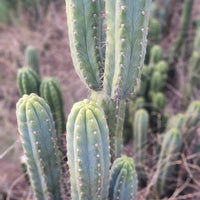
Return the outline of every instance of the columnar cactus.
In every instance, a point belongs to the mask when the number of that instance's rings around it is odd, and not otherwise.
[[[133,132],[134,137],[133,139],[134,145],[134,149],[136,165],[140,165],[144,164],[146,158],[147,142],[147,137],[149,120],[149,116],[147,111],[143,109],[139,109],[135,114],[134,123],[134,134]]]
[[[65,133],[66,129],[66,124],[65,126],[66,120],[64,108],[64,102],[60,84],[56,79],[51,77],[46,77],[42,82],[40,87],[40,91],[41,97],[43,97],[49,105],[54,118],[57,132],[57,136],[58,135]]]
[[[185,118],[184,114],[180,113],[178,113],[178,114],[170,118],[170,119],[167,124],[167,128],[168,130],[172,128],[175,128],[181,131],[182,131],[184,123]]]
[[[161,194],[165,192],[166,185],[172,176],[172,175],[174,172],[174,165],[172,165],[172,162],[178,158],[178,154],[181,148],[182,142],[181,134],[179,130],[173,128],[169,130],[164,136],[161,149],[157,166],[158,177],[157,182],[157,187],[159,191]]]
[[[164,81],[162,76],[160,72],[156,71],[155,71],[152,76],[150,86],[150,90],[153,92],[158,92],[162,90],[164,86]]]
[[[23,96],[25,94],[30,95],[28,94],[34,93],[39,94],[40,80],[40,79],[36,72],[30,68],[29,67],[25,67],[18,70],[17,78],[17,82],[18,88],[20,92],[20,95]]]
[[[103,71],[103,69],[105,54],[104,44],[105,40],[105,24],[104,11],[105,11],[104,7],[105,1],[101,0],[95,0],[91,1],[87,0],[66,0],[67,18],[68,24],[69,38],[72,58],[73,60],[74,66],[78,74],[81,79],[86,85],[88,87],[95,90],[100,90],[102,87],[102,83],[101,78]]]
[[[163,58],[163,50],[161,46],[159,45],[155,45],[151,48],[150,55],[150,60],[151,58],[150,63],[155,64],[162,60]]]
[[[123,127],[125,115],[126,104],[125,100],[117,101],[113,100],[109,98],[105,95],[98,92],[93,92],[92,95],[92,99],[100,105],[103,109],[104,110],[107,121],[107,122],[109,129],[110,140],[111,150],[112,161],[116,158],[121,156],[123,143],[123,136],[122,138],[123,131]]]
[[[134,200],[136,199],[137,189],[137,185],[138,183],[137,178],[137,174],[135,168],[134,162],[131,158],[124,156],[123,157],[116,159],[111,169],[111,176],[109,192],[109,200],[117,200],[115,199],[124,200]]]
[[[25,95],[18,101],[17,106],[17,118],[18,124],[21,140],[23,146],[24,152],[27,158],[27,162],[28,170],[32,186],[34,190],[35,195],[38,200],[47,200],[45,199],[61,200],[60,183],[60,163],[58,155],[58,151],[56,147],[56,133],[51,112],[49,107],[46,102],[35,94]]]
[[[108,193],[109,171],[110,161],[109,152],[109,133],[108,128],[103,110],[92,101],[86,100],[74,104],[74,105],[68,118],[67,127],[67,139],[68,161],[70,172],[71,179],[71,183],[72,199],[75,200],[79,199],[96,200],[103,200],[107,198]]]
[[[36,48],[32,46],[28,46],[25,53],[26,63],[26,65],[30,67],[37,73],[40,78],[41,78],[40,69],[40,62],[38,54]]]
[[[156,105],[156,108],[160,109],[158,110],[163,110],[165,108],[166,104],[166,98],[164,94],[160,92],[156,93],[153,93],[152,96],[152,102],[155,107]]]
[[[119,0],[115,1],[111,0],[106,2],[106,8],[107,30],[105,67],[105,71],[104,84],[106,94],[112,98],[116,98],[123,99],[129,96],[133,91],[139,79],[140,74],[146,52],[147,37],[148,29],[148,21],[150,10],[150,6],[151,0],[139,0],[141,1],[133,0],[129,1]]]

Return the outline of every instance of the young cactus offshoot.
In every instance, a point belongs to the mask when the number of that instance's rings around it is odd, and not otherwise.
[[[29,67],[25,67],[18,70],[17,78],[17,82],[18,88],[20,92],[20,95],[23,96],[25,94],[30,95],[28,94],[34,93],[39,94],[40,80],[40,79],[36,72],[30,68]]]
[[[67,139],[68,161],[70,172],[71,179],[71,183],[72,199],[75,200],[79,199],[94,200],[103,200],[107,198],[108,192],[109,170],[110,163],[109,138],[109,133],[108,128],[103,110],[92,101],[85,100],[74,104],[74,105],[68,118],[67,127]]]
[[[135,200],[136,198],[138,181],[137,180],[137,174],[135,168],[134,162],[131,158],[124,156],[115,160],[111,169],[111,176],[109,192],[109,200]]]
[[[59,83],[56,79],[51,77],[46,77],[42,82],[40,88],[40,93],[41,95],[46,101],[49,105],[54,118],[57,132],[58,135],[65,133],[66,129],[66,124],[65,126],[66,121],[64,109],[64,101],[62,93],[60,84]]]
[[[24,151],[27,158],[27,162],[28,170],[32,186],[37,200],[45,200],[49,199],[56,200],[61,200],[60,183],[60,163],[56,146],[56,133],[51,112],[49,107],[46,102],[35,94],[25,95],[18,101],[17,106],[17,111],[16,111],[19,130]]]

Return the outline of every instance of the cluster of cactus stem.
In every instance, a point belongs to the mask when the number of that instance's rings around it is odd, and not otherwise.
[[[139,81],[143,65],[146,52],[148,25],[150,10],[151,0],[131,1],[109,1],[97,0],[85,1],[67,0],[66,3],[69,35],[71,52],[74,66],[79,76],[88,88],[92,90],[91,100],[85,100],[75,104],[72,109],[69,115],[67,125],[67,153],[71,184],[72,199],[76,200],[81,199],[95,200],[114,199],[123,199],[132,200],[136,199],[137,183],[137,177],[133,158],[121,157],[123,141],[122,136],[126,99],[133,94]],[[17,105],[17,114],[19,130],[25,153],[28,159],[27,163],[31,181],[37,199],[62,199],[59,174],[60,174],[60,162],[58,152],[59,129],[64,128],[56,123],[54,128],[53,118],[60,121],[63,121],[63,113],[57,114],[63,107],[63,102],[57,82],[51,78],[47,78],[42,81],[38,95],[42,95],[43,99],[35,94],[25,95],[20,99]],[[33,61],[36,57],[32,50],[27,50],[27,59],[31,60],[31,64],[27,62],[30,66],[35,67],[37,62]],[[111,171],[109,171],[111,159],[114,164]],[[98,106],[97,104],[97,97],[101,97]],[[119,160],[114,160],[120,156]],[[51,156],[47,155],[51,152]],[[111,178],[109,185],[109,177]]]
[[[65,125],[66,119],[64,109],[64,101],[62,93],[60,84],[56,79],[51,77],[47,77],[42,80],[41,79],[40,61],[36,48],[32,46],[28,46],[25,53],[26,63],[26,67],[20,68],[18,71],[17,83],[20,94],[22,96],[25,94],[30,95],[28,94],[34,93],[44,98],[45,100],[49,105],[50,106],[53,117],[58,135],[65,133],[66,129]]]

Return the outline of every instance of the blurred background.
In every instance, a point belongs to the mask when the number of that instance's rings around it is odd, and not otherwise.
[[[16,121],[16,103],[21,96],[17,87],[17,74],[18,70],[26,65],[25,52],[28,46],[34,46],[37,50],[40,60],[40,65],[42,77],[52,76],[59,80],[62,90],[64,96],[66,117],[74,103],[88,96],[88,90],[80,80],[75,71],[72,63],[69,46],[65,4],[64,0],[0,0],[0,177],[0,200],[7,199],[17,200],[28,199],[31,193],[30,187],[26,182],[20,164],[20,157],[22,153]],[[185,111],[189,104],[194,100],[200,100],[200,60],[198,56],[197,61],[190,61],[194,52],[200,57],[200,46],[196,45],[195,41],[197,37],[197,31],[200,36],[200,0],[194,0],[192,5],[184,15],[185,0],[158,0],[153,2],[149,30],[148,46],[147,50],[146,65],[151,64],[151,50],[154,45],[161,45],[163,53],[162,58],[168,64],[168,71],[165,79],[165,83],[161,89],[165,97],[165,103],[161,107],[161,113],[169,118],[175,114]],[[125,144],[124,152],[128,152],[132,146],[130,139],[130,124],[125,124],[124,135]],[[199,195],[189,196],[184,199],[200,199],[200,193]],[[149,104],[156,103],[147,99],[145,103]],[[196,142],[199,143],[199,136],[196,136]],[[159,58],[159,50],[156,54]],[[191,63],[196,62],[196,64]]]

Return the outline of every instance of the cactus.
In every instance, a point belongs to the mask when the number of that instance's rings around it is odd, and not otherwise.
[[[149,30],[150,28],[149,32],[149,36],[148,37],[150,41],[150,45],[151,43],[155,44],[158,44],[161,38],[160,39],[161,33],[161,27],[159,21],[155,18],[151,17],[153,18],[150,18],[149,23]]]
[[[166,98],[164,94],[160,92],[156,93],[153,93],[152,98],[152,102],[156,108],[160,109],[158,110],[163,110],[165,108],[166,104]]]
[[[129,96],[133,91],[139,78],[144,59],[146,52],[147,37],[148,27],[148,21],[150,9],[151,0],[139,0],[125,1],[119,0],[115,1],[106,1],[106,7],[107,31],[106,48],[105,69],[104,86],[106,94],[112,98],[123,99]]]
[[[57,156],[58,152],[56,146],[56,133],[51,112],[49,107],[43,99],[39,97],[35,94],[25,95],[18,101],[17,106],[17,120],[22,143],[25,154],[27,158],[27,163],[29,175],[31,179],[31,184],[34,189],[35,196],[39,200],[44,200],[48,199],[61,200],[60,183],[60,176],[59,178],[60,170],[59,157]]]
[[[133,139],[134,145],[134,149],[136,165],[140,166],[143,164],[144,164],[146,158],[147,144],[147,136],[148,130],[149,116],[147,111],[143,109],[139,109],[135,114],[134,125],[134,141]]]
[[[163,60],[159,61],[155,66],[155,70],[161,73],[162,74],[167,74],[169,70],[169,67],[167,62]]]
[[[81,79],[85,84],[88,87],[95,90],[101,90],[102,86],[102,82],[101,78],[103,71],[103,69],[105,54],[104,44],[105,40],[105,31],[104,25],[105,21],[104,16],[104,4],[105,2],[101,0],[91,1],[82,0],[78,1],[74,0],[66,0],[67,17],[69,34],[69,38],[72,57],[75,69]]]
[[[115,101],[107,97],[103,94],[95,92],[93,92],[92,95],[92,99],[100,105],[103,109],[104,110],[107,121],[107,122],[109,129],[110,140],[111,148],[111,152],[112,160],[114,160],[116,158],[121,156],[123,143],[123,136],[122,138],[124,120],[125,116],[126,103],[125,100],[117,101]]]
[[[185,114],[184,127],[184,133],[183,135],[185,139],[186,142],[187,140],[187,144],[190,146],[191,143],[194,138],[196,131],[199,126],[198,126],[200,123],[200,101],[193,101],[188,107],[188,108]]]
[[[36,48],[32,46],[28,46],[25,53],[26,63],[26,65],[30,67],[37,73],[40,78],[41,78],[40,69],[40,62],[38,54]]]
[[[162,60],[163,56],[163,50],[161,46],[159,45],[155,45],[151,48],[150,55],[150,63],[155,64]]]
[[[157,188],[161,195],[162,194],[167,191],[165,190],[168,182],[172,176],[174,172],[174,168],[175,166],[171,163],[175,160],[177,160],[179,151],[180,151],[182,143],[181,132],[176,129],[170,129],[164,136],[160,154],[159,157],[159,159],[157,165],[157,171],[158,175],[157,182]]]
[[[111,169],[111,173],[109,193],[109,200],[117,200],[115,199],[124,200],[134,200],[136,199],[137,187],[137,176],[135,168],[134,162],[131,158],[124,156],[123,157],[116,159]]]
[[[190,59],[189,64],[189,76],[191,87],[194,88],[194,87],[200,89],[200,84],[199,80],[200,76],[200,53],[196,51],[194,51]]]
[[[65,113],[64,108],[64,102],[60,84],[59,83],[56,79],[51,77],[46,77],[42,82],[40,88],[40,93],[41,95],[46,101],[49,105],[51,109],[52,114],[55,121],[55,124],[58,136],[61,134],[65,133],[66,129],[65,123],[66,123]]]
[[[158,92],[162,90],[164,86],[164,82],[163,77],[160,72],[156,71],[155,71],[152,76],[151,82],[150,85],[150,90],[153,92]]]
[[[17,78],[17,82],[18,88],[20,92],[20,95],[23,96],[25,94],[30,95],[28,94],[34,93],[39,94],[40,80],[38,76],[35,71],[34,72],[31,68],[25,67],[18,70]]]
[[[167,128],[168,130],[172,128],[175,128],[181,131],[182,131],[184,123],[184,114],[180,113],[170,118],[169,122],[168,120]]]
[[[68,161],[70,172],[71,179],[71,183],[72,199],[76,200],[79,199],[98,200],[107,198],[108,191],[109,171],[110,160],[109,155],[109,133],[108,128],[103,110],[92,101],[86,100],[74,104],[74,105],[68,118],[67,127],[67,139]]]

